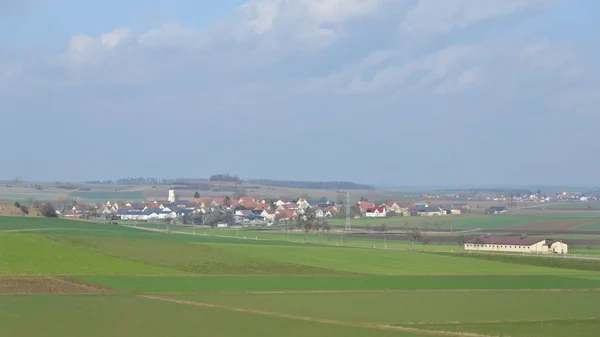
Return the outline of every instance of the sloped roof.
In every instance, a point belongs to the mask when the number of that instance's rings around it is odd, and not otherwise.
[[[488,244],[511,245],[524,245],[529,246],[537,243],[545,239],[525,237],[527,238],[515,237],[502,236],[496,237],[489,237],[481,237],[472,239],[467,241],[466,243],[473,244]]]

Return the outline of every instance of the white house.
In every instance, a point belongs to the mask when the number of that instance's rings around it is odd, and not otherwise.
[[[385,217],[387,216],[387,212],[385,207],[373,207],[375,208],[370,208],[366,210],[366,214],[365,212],[366,217]]]
[[[568,254],[568,244],[558,240],[521,237],[501,237],[483,236],[465,242],[464,249],[470,251],[508,252],[515,253],[548,254]]]

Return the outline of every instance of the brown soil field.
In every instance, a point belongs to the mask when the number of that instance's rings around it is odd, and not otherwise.
[[[567,220],[549,220],[545,221],[533,222],[521,225],[507,227],[505,231],[516,230],[546,230],[550,231],[557,230],[564,230],[573,229],[595,221],[595,219],[569,219]]]
[[[95,285],[65,277],[0,277],[0,295],[31,294],[103,294],[114,293],[115,291],[109,288]]]
[[[0,202],[0,215],[3,216],[21,216],[22,214],[21,210],[19,208],[15,207],[14,203],[10,202]]]

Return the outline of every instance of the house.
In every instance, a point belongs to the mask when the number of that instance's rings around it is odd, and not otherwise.
[[[508,213],[508,209],[504,206],[491,206],[486,210],[486,214],[494,214],[492,215],[504,214]]]
[[[261,214],[259,215],[262,216],[266,221],[273,222],[275,219],[275,215],[276,215],[275,211],[269,210],[263,210]]]
[[[358,205],[361,211],[361,213],[367,213],[365,212],[369,209],[375,208],[376,207],[374,203],[363,201],[364,202],[359,202]]]
[[[287,209],[283,210],[279,210],[275,212],[275,218],[279,220],[288,221],[292,220],[293,219],[297,216],[297,212],[294,210],[290,210]]]
[[[412,216],[441,216],[446,215],[446,212],[441,209],[438,207],[425,207],[421,205],[422,206],[417,206],[414,208],[410,210],[411,217]]]
[[[242,204],[251,203],[255,202],[255,199],[251,197],[243,197],[238,200],[238,203]]]
[[[366,217],[386,217],[387,215],[386,208],[384,207],[373,207],[375,208],[370,208],[366,210]]]
[[[406,216],[410,216],[409,207],[407,207],[400,203],[396,202],[387,202],[386,204],[382,204],[381,207],[385,207],[387,212],[393,212],[397,214],[397,215]]]
[[[315,211],[315,215],[318,219],[319,218],[331,217],[331,213],[325,209],[325,210],[320,208]]]
[[[194,210],[182,208],[182,209],[177,210],[176,213],[178,217],[183,217],[187,215],[191,215],[195,213],[195,211]]]
[[[311,207],[311,205],[306,199],[302,198],[301,197],[296,203],[299,208],[304,209]]]
[[[508,252],[517,253],[546,254],[568,254],[568,245],[560,240],[544,239],[524,237],[503,237],[481,236],[465,242],[464,249],[470,251]]]

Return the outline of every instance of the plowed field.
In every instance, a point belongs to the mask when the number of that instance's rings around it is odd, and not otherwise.
[[[91,284],[81,281],[65,277],[0,277],[0,295],[29,294],[106,294],[115,292],[112,289]]]

